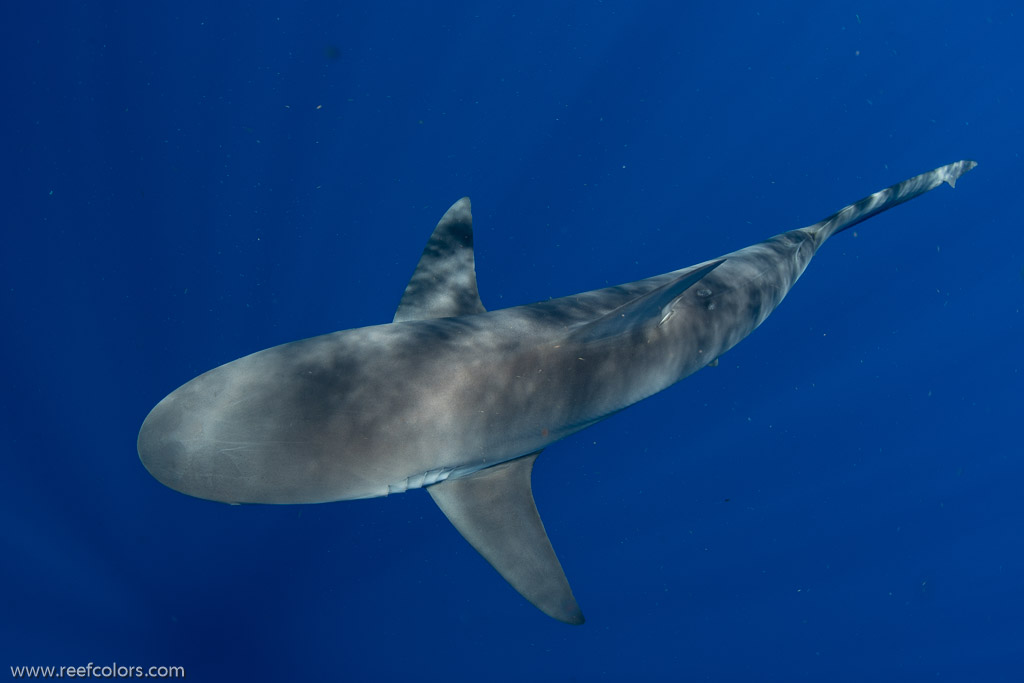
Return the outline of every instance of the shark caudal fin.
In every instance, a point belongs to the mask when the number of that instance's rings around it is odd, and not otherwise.
[[[975,161],[961,160],[919,175],[877,192],[846,207],[820,222],[802,229],[815,235],[818,246],[830,237],[878,214],[936,188],[944,182],[955,188],[956,180],[977,165]]]

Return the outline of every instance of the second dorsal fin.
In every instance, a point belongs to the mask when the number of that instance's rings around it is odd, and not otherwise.
[[[471,207],[469,197],[464,197],[451,206],[437,225],[430,238],[403,295],[393,322],[460,316],[486,312],[479,296],[475,272]]]

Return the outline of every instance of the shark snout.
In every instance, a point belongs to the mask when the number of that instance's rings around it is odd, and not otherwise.
[[[189,464],[192,459],[183,441],[181,431],[184,416],[172,394],[156,405],[146,418],[139,432],[137,444],[140,460],[149,473],[163,484],[175,490],[191,495],[198,495],[188,483],[183,475],[189,468]]]

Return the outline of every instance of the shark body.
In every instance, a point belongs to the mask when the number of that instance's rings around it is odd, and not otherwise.
[[[711,363],[755,329],[780,303],[819,248],[831,235],[947,182],[950,186],[976,163],[961,160],[910,179],[862,199],[814,225],[784,233],[713,260],[643,280],[538,303],[487,312],[476,288],[469,199],[458,200],[438,222],[391,323],[343,331],[277,346],[230,362],[195,378],[167,396],[148,414],[138,437],[138,451],[147,471],[167,486],[192,496],[231,503],[314,503],[383,496],[424,486],[450,521],[517,591],[548,615],[568,623],[583,623],[583,616],[541,522],[531,492],[531,472],[536,455],[548,445],[664,389]]]

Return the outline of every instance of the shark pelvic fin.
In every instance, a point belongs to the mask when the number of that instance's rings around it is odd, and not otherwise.
[[[464,197],[451,206],[437,225],[430,238],[403,295],[394,318],[394,322],[450,317],[482,313],[486,311],[479,297],[475,272],[471,207],[469,197]]]
[[[582,624],[584,619],[544,528],[535,504],[531,487],[531,471],[538,452],[530,455],[494,466],[457,479],[452,479],[430,486],[427,490],[446,516],[463,536],[520,594],[546,614],[565,623]]]
[[[618,307],[599,318],[581,326],[571,334],[572,340],[580,342],[590,342],[613,337],[635,329],[642,329],[644,325],[661,325],[671,317],[676,300],[684,293],[726,260],[722,258],[695,268],[669,282]]]

